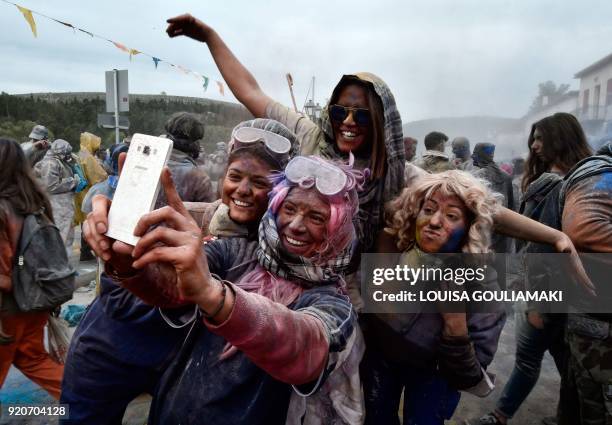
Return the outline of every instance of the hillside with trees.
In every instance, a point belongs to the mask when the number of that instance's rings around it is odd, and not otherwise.
[[[67,140],[75,150],[79,150],[79,137],[81,132],[87,131],[102,137],[104,147],[110,146],[114,141],[114,130],[97,127],[97,115],[105,112],[104,93],[45,93],[21,95],[12,95],[2,92],[0,96],[0,136],[11,137],[20,142],[26,141],[34,124],[44,124],[50,131],[52,139],[61,138]],[[160,95],[130,95],[130,113],[123,113],[130,121],[129,134],[138,133],[157,135],[164,133],[164,123],[172,113],[186,111],[198,114],[205,125],[205,135],[202,142],[207,152],[211,152],[217,142],[228,141],[233,127],[241,121],[253,118],[243,106],[237,104],[197,98]]]

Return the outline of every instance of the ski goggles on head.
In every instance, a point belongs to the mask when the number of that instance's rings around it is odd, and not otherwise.
[[[366,126],[370,124],[370,113],[369,109],[364,108],[360,108],[348,107],[340,105],[335,104],[329,106],[329,115],[332,120],[338,122],[343,122],[348,116],[351,112],[353,120],[357,125],[362,126]]]
[[[233,150],[243,147],[251,146],[261,141],[270,152],[276,155],[287,155],[291,148],[291,142],[285,137],[269,131],[252,127],[242,127],[233,132],[232,136],[233,140]]]
[[[345,172],[341,169],[331,164],[303,156],[299,156],[292,159],[285,168],[285,176],[291,182],[306,188],[315,187],[322,194],[328,196],[332,196],[342,192],[346,185],[348,178]]]

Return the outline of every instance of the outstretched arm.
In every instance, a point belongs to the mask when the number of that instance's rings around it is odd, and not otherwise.
[[[576,279],[590,294],[595,295],[595,290],[594,286],[588,277],[581,262],[575,247],[570,238],[564,233],[558,230],[545,225],[515,212],[507,208],[501,207],[494,217],[496,232],[512,237],[553,246],[559,253],[566,253],[570,255],[571,271]]]
[[[234,55],[219,35],[211,27],[189,14],[184,14],[167,20],[169,25],[166,31],[171,38],[183,35],[207,44],[211,54],[223,78],[234,95],[255,117],[265,117],[266,107],[272,100],[261,89],[253,76]]]

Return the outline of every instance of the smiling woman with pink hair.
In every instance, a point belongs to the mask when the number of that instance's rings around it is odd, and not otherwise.
[[[353,309],[346,294],[343,274],[349,265],[356,239],[353,218],[359,206],[357,190],[363,181],[361,172],[314,157],[297,157],[290,161],[284,171],[275,177],[269,205],[260,225],[258,242],[238,237],[215,240],[202,247],[202,232],[180,201],[167,172],[161,177],[170,205],[143,216],[135,232],[143,237],[134,248],[109,240],[96,230],[106,223],[108,202],[99,198],[85,227],[88,241],[106,263],[107,272],[114,280],[147,303],[160,307],[166,316],[180,322],[191,316],[196,318],[181,350],[162,377],[151,408],[149,423],[192,423],[271,424],[300,423],[308,411],[310,423],[362,423],[363,411],[358,365],[364,349]],[[342,397],[332,402],[326,398],[341,393]]]

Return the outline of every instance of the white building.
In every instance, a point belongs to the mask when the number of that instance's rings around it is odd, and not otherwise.
[[[580,78],[580,85],[577,116],[583,124],[587,132],[592,134],[604,130],[604,124],[608,121],[612,120],[612,53],[605,57],[576,73],[575,78]]]
[[[579,92],[577,91],[569,91],[554,102],[549,104],[547,99],[543,99],[543,106],[539,108],[534,112],[524,117],[523,120],[524,124],[523,129],[523,136],[526,140],[531,131],[532,124],[546,117],[559,112],[565,112],[577,115]]]

